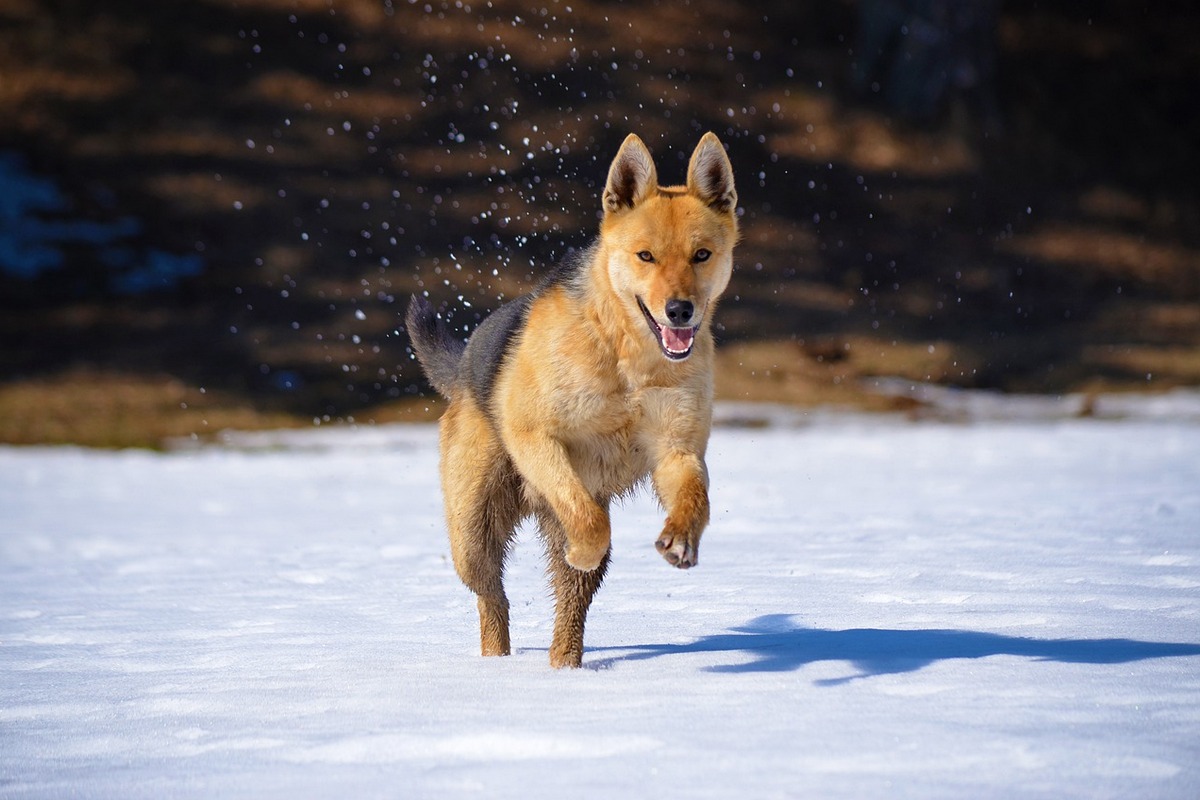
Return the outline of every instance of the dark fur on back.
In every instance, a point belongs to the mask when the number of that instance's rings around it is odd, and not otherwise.
[[[590,260],[591,250],[585,250],[556,266],[530,294],[520,296],[496,309],[478,326],[465,343],[455,335],[441,319],[427,299],[413,294],[406,316],[406,325],[416,354],[434,388],[448,399],[463,386],[472,393],[483,409],[489,410],[494,383],[514,339],[524,327],[529,310],[534,300],[549,288],[570,283]]]
[[[461,369],[461,376],[476,399],[485,410],[490,410],[493,385],[514,337],[523,329],[534,294],[519,297],[503,305],[488,316],[472,334],[467,344],[465,356]]]
[[[458,338],[438,316],[429,301],[417,295],[412,296],[406,317],[406,324],[415,353],[431,383],[438,392],[448,399],[464,389],[471,392],[485,410],[489,405],[494,381],[513,338],[522,328],[535,295],[524,295],[503,305],[487,317],[465,342]]]

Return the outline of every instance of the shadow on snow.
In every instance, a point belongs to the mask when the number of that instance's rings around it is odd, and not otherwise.
[[[1200,644],[1150,642],[1126,639],[1037,639],[959,630],[892,630],[872,629],[826,630],[797,627],[787,614],[759,616],[743,626],[731,629],[729,633],[707,636],[687,644],[642,645],[626,648],[588,648],[593,653],[608,650],[630,650],[628,654],[596,659],[584,664],[589,669],[606,669],[618,663],[688,653],[744,653],[754,657],[750,662],[706,667],[706,671],[724,673],[780,672],[796,670],[807,664],[824,661],[847,661],[861,671],[852,676],[817,681],[817,685],[839,685],[860,678],[916,671],[938,661],[952,659],[973,659],[1001,655],[1023,656],[1041,661],[1092,664],[1118,664],[1154,658],[1200,656]]]

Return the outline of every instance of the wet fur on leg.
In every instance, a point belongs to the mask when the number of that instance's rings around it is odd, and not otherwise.
[[[611,547],[604,551],[596,568],[586,572],[576,569],[569,564],[566,557],[566,532],[553,513],[545,509],[537,514],[540,534],[546,547],[549,576],[556,603],[556,616],[549,656],[550,664],[556,668],[581,666],[585,623],[590,605],[606,574],[611,555]]]

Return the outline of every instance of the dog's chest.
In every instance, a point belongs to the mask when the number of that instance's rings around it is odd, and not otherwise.
[[[678,393],[658,390],[593,395],[579,398],[577,422],[567,444],[572,463],[584,484],[591,492],[600,495],[617,495],[628,491],[650,474],[661,452],[675,436],[678,420],[671,414],[664,414],[664,408],[680,408],[673,396]]]
[[[639,445],[641,416],[640,408],[625,395],[591,393],[575,397],[575,407],[566,443],[573,466],[584,484],[592,493],[613,495],[627,491],[648,472],[643,446]]]

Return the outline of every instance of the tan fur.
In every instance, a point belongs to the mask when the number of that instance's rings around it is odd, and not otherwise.
[[[607,568],[611,544],[609,504],[648,477],[668,516],[655,545],[670,564],[686,569],[697,562],[700,537],[709,519],[708,476],[704,458],[712,418],[713,366],[712,314],[732,272],[732,251],[738,237],[731,167],[717,137],[707,133],[693,153],[686,186],[659,187],[653,162],[641,141],[631,134],[614,160],[604,198],[605,213],[597,245],[577,276],[538,293],[495,378],[488,414],[470,391],[456,391],[441,422],[441,473],[453,560],[461,579],[478,597],[483,655],[509,654],[508,606],[503,587],[503,564],[515,527],[524,516],[536,515],[546,546],[557,611],[549,662],[557,668],[581,665],[586,612]],[[694,305],[696,333],[690,356],[683,360],[668,359],[637,304],[639,296],[661,325],[668,300],[686,300]],[[639,258],[638,252],[653,254],[653,264]],[[697,254],[703,249],[712,254],[701,263]]]

